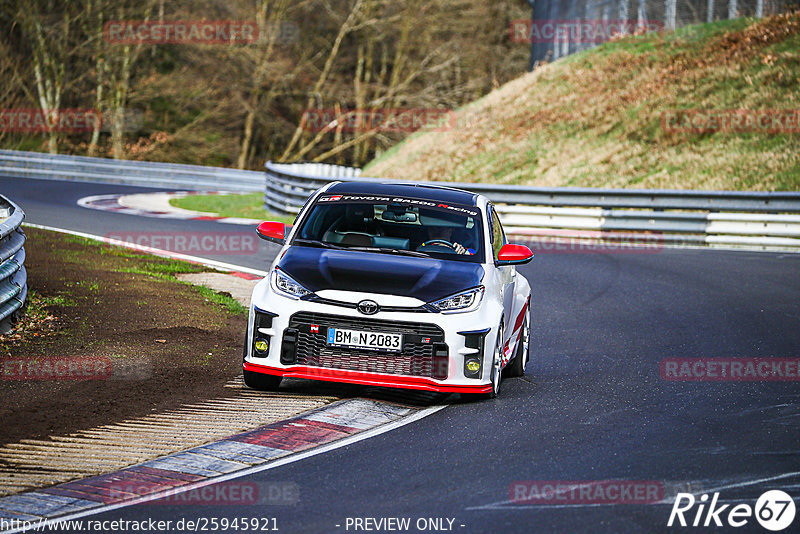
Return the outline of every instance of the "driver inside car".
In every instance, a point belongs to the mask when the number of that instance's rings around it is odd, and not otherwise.
[[[428,238],[421,246],[418,250],[423,251],[429,246],[433,245],[434,246],[438,244],[429,242],[433,241],[445,241],[451,244],[456,254],[470,254],[467,248],[463,245],[456,241],[454,237],[455,229],[450,227],[443,226],[439,227],[433,227],[429,229]]]
[[[430,248],[437,248],[436,252],[453,252],[457,254],[476,254],[471,241],[471,231],[463,227],[456,218],[451,219],[447,214],[439,214],[435,217],[426,216],[424,214],[420,216],[421,221],[427,230],[427,237],[417,250],[423,252]]]

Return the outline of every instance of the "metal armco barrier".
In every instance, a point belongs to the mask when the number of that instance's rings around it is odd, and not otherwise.
[[[267,170],[266,185],[264,200],[267,209],[276,213],[287,215],[297,213],[307,198],[316,190],[326,184],[337,180],[360,181],[360,169],[333,165],[315,163],[283,164],[267,162],[266,166]],[[375,178],[366,178],[365,181],[375,181]]]
[[[0,150],[0,175],[11,177],[93,182],[164,188],[180,188],[190,190],[221,190],[263,192],[264,176],[262,172],[193,165],[133,161],[77,156],[43,154],[45,153]]]
[[[12,323],[14,317],[24,304],[27,294],[27,276],[24,264],[25,254],[24,245],[26,238],[20,227],[25,214],[22,209],[5,197],[0,194],[0,333],[7,333],[11,331]]]
[[[620,240],[626,235],[657,236],[659,242],[682,245],[737,246],[759,249],[800,251],[800,192],[740,192],[724,191],[558,188],[541,188],[509,185],[432,182],[438,185],[461,188],[486,195],[494,201],[508,232],[519,239]],[[264,191],[264,205],[271,211],[284,215],[296,214],[313,191],[333,180],[368,181],[387,181],[361,175],[360,169],[324,164],[266,164],[266,173],[204,166],[117,160],[16,151],[0,150],[0,175],[12,177],[94,182],[193,190]]]
[[[483,194],[492,199],[508,233],[528,240],[551,239],[618,241],[622,240],[637,241],[635,235],[656,237],[659,243],[684,245],[736,246],[769,250],[780,249],[800,252],[800,192],[745,192],[723,191],[562,188],[542,188],[507,185],[442,182],[430,182],[436,185],[455,187]],[[278,164],[268,161],[265,206],[272,211],[283,214],[296,214],[310,194],[332,180],[367,181],[387,181],[382,179],[361,176],[357,169],[327,165],[321,167],[307,164]]]

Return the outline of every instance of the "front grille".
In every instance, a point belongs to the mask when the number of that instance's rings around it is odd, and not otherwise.
[[[308,366],[356,371],[446,379],[448,374],[447,347],[444,343],[444,333],[438,326],[429,324],[381,320],[304,312],[300,312],[290,318],[288,330],[295,330],[297,334],[294,356],[294,363]],[[391,353],[327,346],[327,331],[328,327],[378,332],[403,334],[403,351],[396,353]],[[312,332],[312,325],[316,327]]]

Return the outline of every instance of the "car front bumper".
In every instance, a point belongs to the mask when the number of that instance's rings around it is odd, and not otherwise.
[[[244,361],[243,368],[248,371],[288,378],[296,378],[373,386],[420,390],[445,393],[489,393],[492,389],[491,384],[479,385],[465,385],[453,384],[422,377],[373,373],[337,369],[306,366],[283,366],[279,368]]]
[[[255,287],[252,300],[243,370],[275,376],[448,393],[487,393],[491,391],[491,366],[492,350],[484,347],[494,347],[501,312],[497,303],[486,300],[475,311],[453,314],[383,311],[367,317],[354,309],[330,304],[290,299],[275,293],[266,278]],[[384,353],[358,354],[365,364],[356,368],[343,368],[337,364],[335,356],[329,356],[325,364],[306,365],[281,359],[284,336],[289,328],[297,324],[291,320],[298,314],[357,321],[367,324],[371,321],[377,324],[391,322],[435,327],[441,330],[440,346],[446,344],[446,353],[440,352],[442,361],[446,361],[446,371],[434,377],[400,372],[391,363],[391,356]],[[468,336],[479,336],[482,348],[482,365],[478,376],[468,378],[464,359],[479,352],[467,346]],[[388,365],[394,372],[376,372],[370,368],[370,356],[375,360],[389,361]],[[256,311],[264,312],[271,317],[269,327],[256,328]],[[254,336],[269,341],[268,351],[258,354],[253,347]],[[363,298],[371,298],[383,306],[381,295],[365,294]],[[306,337],[296,340],[298,344],[310,338]],[[353,356],[346,354],[350,361],[352,366]]]

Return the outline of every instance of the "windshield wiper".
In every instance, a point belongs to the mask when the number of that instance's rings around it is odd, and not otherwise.
[[[384,250],[388,250],[392,253],[396,254],[412,256],[417,257],[430,257],[430,255],[419,251],[415,251],[402,249],[381,249]]]
[[[339,250],[343,250],[347,248],[330,243],[321,241],[317,241],[299,238],[294,240],[293,244],[305,245],[314,247],[334,249]]]
[[[384,253],[389,253],[394,254],[405,255],[417,257],[430,257],[430,255],[426,253],[421,252],[402,249],[383,248],[377,247],[372,247],[352,246],[347,249],[362,251]]]
[[[298,238],[293,241],[293,244],[303,245],[321,248],[326,248],[338,250],[353,250],[369,252],[387,253],[410,256],[417,257],[425,257],[429,259],[430,255],[422,252],[402,249],[397,249],[376,247],[354,246],[343,246],[334,244],[327,242]]]

